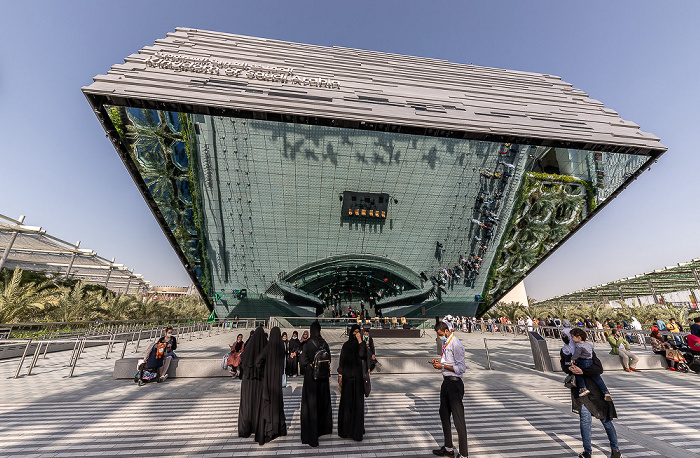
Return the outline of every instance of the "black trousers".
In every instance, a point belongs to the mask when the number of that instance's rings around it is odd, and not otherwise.
[[[440,406],[439,411],[444,437],[446,447],[452,448],[453,446],[450,416],[452,416],[458,436],[459,446],[459,452],[464,456],[468,456],[467,432],[463,406],[464,386],[462,378],[444,378],[441,386],[440,395]]]

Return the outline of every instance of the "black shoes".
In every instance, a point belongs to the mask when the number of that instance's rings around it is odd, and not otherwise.
[[[432,451],[434,455],[438,456],[447,457],[454,457],[455,455],[455,450],[449,451],[446,450],[445,446],[443,446],[439,449],[435,450]]]
[[[583,451],[585,452],[581,452],[578,456],[578,458],[591,458],[591,454],[587,452]]]

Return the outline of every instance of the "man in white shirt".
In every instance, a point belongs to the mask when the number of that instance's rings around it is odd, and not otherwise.
[[[440,406],[439,411],[445,442],[444,446],[432,452],[437,456],[462,457],[468,457],[467,432],[463,406],[464,388],[462,377],[466,369],[464,348],[462,344],[452,331],[451,327],[446,322],[439,322],[435,328],[438,336],[443,342],[442,354],[440,359],[433,359],[431,363],[435,369],[441,370],[443,378],[440,394]],[[453,448],[450,415],[454,423],[458,435],[459,449]]]

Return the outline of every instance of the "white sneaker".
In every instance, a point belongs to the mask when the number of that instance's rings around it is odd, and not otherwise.
[[[161,382],[166,380],[168,378],[168,374],[166,374],[162,376],[161,375],[160,380]]]

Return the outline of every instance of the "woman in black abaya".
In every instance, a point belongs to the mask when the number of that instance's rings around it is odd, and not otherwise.
[[[364,386],[362,362],[366,356],[366,346],[362,342],[362,337],[359,325],[353,325],[347,342],[345,342],[341,350],[338,371],[338,379],[341,395],[338,416],[338,435],[342,438],[351,438],[356,441],[361,441],[365,432],[364,425]]]
[[[298,373],[298,369],[299,355],[300,344],[297,331],[293,331],[292,338],[289,342],[288,346],[287,367],[287,377],[296,377]]]
[[[309,367],[304,374],[304,381],[302,391],[301,418],[301,442],[316,448],[319,444],[318,437],[332,433],[332,416],[329,380],[314,380],[313,371],[312,365],[316,352],[325,349],[330,356],[329,346],[320,334],[321,328],[317,321],[311,324],[310,330],[311,336],[304,345],[304,350],[300,356],[300,365]]]
[[[262,396],[258,426],[255,433],[255,439],[261,445],[276,438],[287,434],[282,387],[282,378],[285,367],[286,354],[279,327],[273,327],[270,331],[270,336],[267,345],[258,358],[257,363],[258,370],[262,377]]]
[[[258,357],[261,354],[267,343],[264,331],[262,327],[258,327],[245,345],[241,358],[240,370],[242,370],[241,392],[238,417],[238,435],[241,437],[247,437],[256,432],[259,420],[260,409],[263,387],[261,378],[262,374],[258,369],[257,364]]]

